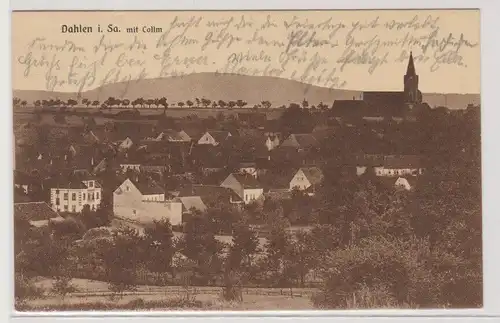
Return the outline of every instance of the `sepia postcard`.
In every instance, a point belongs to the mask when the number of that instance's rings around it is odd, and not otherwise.
[[[469,308],[483,307],[480,79],[480,10],[444,10],[196,11],[57,11],[12,13],[12,103],[13,107],[15,310],[21,312],[62,311],[187,311]]]

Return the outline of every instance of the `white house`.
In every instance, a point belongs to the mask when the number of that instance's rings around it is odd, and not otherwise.
[[[263,199],[263,188],[261,184],[252,176],[247,174],[241,174],[231,173],[221,184],[221,186],[232,189],[244,202],[246,204]]]
[[[230,136],[231,138],[231,133],[227,131],[206,131],[198,141],[199,146],[200,145],[209,145],[216,146],[222,143],[228,139]]]
[[[420,157],[415,155],[389,155],[385,156],[379,155],[366,155],[357,160],[356,171],[357,175],[362,175],[370,169],[372,169],[376,176],[392,177],[403,176],[415,176],[422,175],[426,169],[421,166]]]
[[[312,187],[313,189],[322,182],[324,177],[322,172],[320,168],[316,167],[303,167],[298,170],[293,177],[290,182],[289,186],[290,190],[296,189],[300,190],[304,190],[308,189]]]
[[[143,223],[148,223],[154,220],[160,220],[165,218],[169,219],[172,225],[177,225],[182,223],[182,203],[178,201],[170,200],[165,199],[165,190],[155,182],[151,180],[134,181],[127,179],[113,192],[113,209],[115,216]]]
[[[75,181],[53,184],[50,190],[50,194],[51,208],[57,212],[63,212],[80,213],[85,205],[89,205],[92,210],[96,210],[100,205],[102,197],[102,189],[99,183],[93,179],[88,179],[80,181],[76,180]]]

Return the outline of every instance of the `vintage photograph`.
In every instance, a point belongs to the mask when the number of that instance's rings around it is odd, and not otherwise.
[[[479,308],[483,306],[481,165],[480,10],[306,10],[302,11],[160,11],[12,12],[13,195],[15,310],[20,312],[61,311],[185,311]]]

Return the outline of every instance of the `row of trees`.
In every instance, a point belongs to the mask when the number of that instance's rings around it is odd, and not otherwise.
[[[158,108],[162,107],[166,109],[170,106],[197,108],[244,108],[249,104],[245,101],[240,99],[227,101],[221,100],[211,100],[205,98],[168,103],[166,97],[151,99],[146,99],[142,97],[133,100],[125,99],[121,99],[113,97],[110,97],[103,101],[84,98],[79,101],[73,99],[69,99],[65,101],[60,99],[38,100],[33,102],[33,107],[67,107],[71,108],[80,104],[87,107],[98,107],[102,108],[113,107],[121,107],[126,108],[130,107],[137,108],[143,108],[147,106],[149,108]],[[16,97],[12,99],[14,107],[26,107],[29,103]],[[254,109],[262,108],[269,109],[272,104],[268,101],[262,101],[262,102],[253,106]]]
[[[152,98],[148,99],[141,97],[133,100],[127,99],[122,99],[110,97],[103,101],[97,100],[92,100],[85,98],[81,99],[79,103],[76,99],[69,99],[65,101],[60,99],[36,100],[32,103],[34,107],[67,107],[71,108],[80,104],[87,107],[99,107],[103,108],[112,107],[121,107],[126,108],[130,107],[137,108],[162,108],[166,109],[170,106],[176,106],[181,108],[185,107],[192,108],[227,108],[231,109],[236,107],[243,108],[249,104],[245,101],[240,99],[236,100],[212,100],[204,98],[196,98],[193,100],[189,100],[169,103],[166,97],[158,98]],[[305,108],[309,108],[313,110],[318,109],[324,110],[330,107],[322,102],[316,105],[310,105],[308,101],[304,99],[301,104],[291,104],[294,106]],[[270,101],[264,100],[259,103],[252,106],[255,109],[270,109],[272,105]],[[16,107],[26,107],[28,102],[14,96],[12,104]],[[283,105],[278,108],[284,109],[287,106]]]

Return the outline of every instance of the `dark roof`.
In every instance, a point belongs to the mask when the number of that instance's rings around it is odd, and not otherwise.
[[[226,131],[208,130],[210,131],[206,131],[215,139],[216,142],[220,143],[226,140],[230,136],[230,132]]]
[[[319,144],[315,137],[311,134],[291,134],[287,139],[282,142],[281,146],[284,147],[290,146],[291,147],[295,147],[308,148],[317,147]]]
[[[155,181],[151,179],[138,179],[134,180],[129,178],[130,180],[143,195],[162,194],[166,193],[165,192],[164,188],[163,188]]]
[[[316,185],[321,183],[324,177],[323,174],[322,170],[318,167],[304,167],[299,169],[303,171],[303,172],[311,184]]]
[[[241,201],[241,198],[232,190],[228,188],[214,185],[187,185],[181,189],[178,196],[180,197],[193,196],[200,196],[204,202],[214,202],[216,203],[222,199],[229,201],[230,198],[234,201]]]
[[[252,176],[247,174],[233,173],[229,176],[234,176],[239,183],[245,188],[250,188],[248,189],[257,188],[262,188],[262,184],[258,181]]]
[[[35,221],[48,220],[54,218],[58,218],[59,214],[50,208],[48,204],[44,202],[30,202],[26,203],[14,203],[14,216],[18,217],[22,217],[30,221]]]
[[[202,212],[206,211],[207,208],[202,199],[200,196],[182,196],[184,197],[179,197],[175,198],[175,201],[179,201],[183,206],[184,211],[187,212],[194,208],[194,209]]]
[[[268,191],[279,189],[289,189],[290,182],[293,177],[296,173],[291,170],[272,170],[266,171],[263,175],[259,176],[259,180],[262,184],[265,190]]]
[[[15,188],[14,191],[14,203],[21,203],[32,202],[32,200],[29,196],[25,194],[23,189]]]
[[[79,180],[58,179],[57,179],[51,183],[50,188],[54,188],[54,189],[58,188],[65,189],[83,189],[88,187],[81,181]]]

